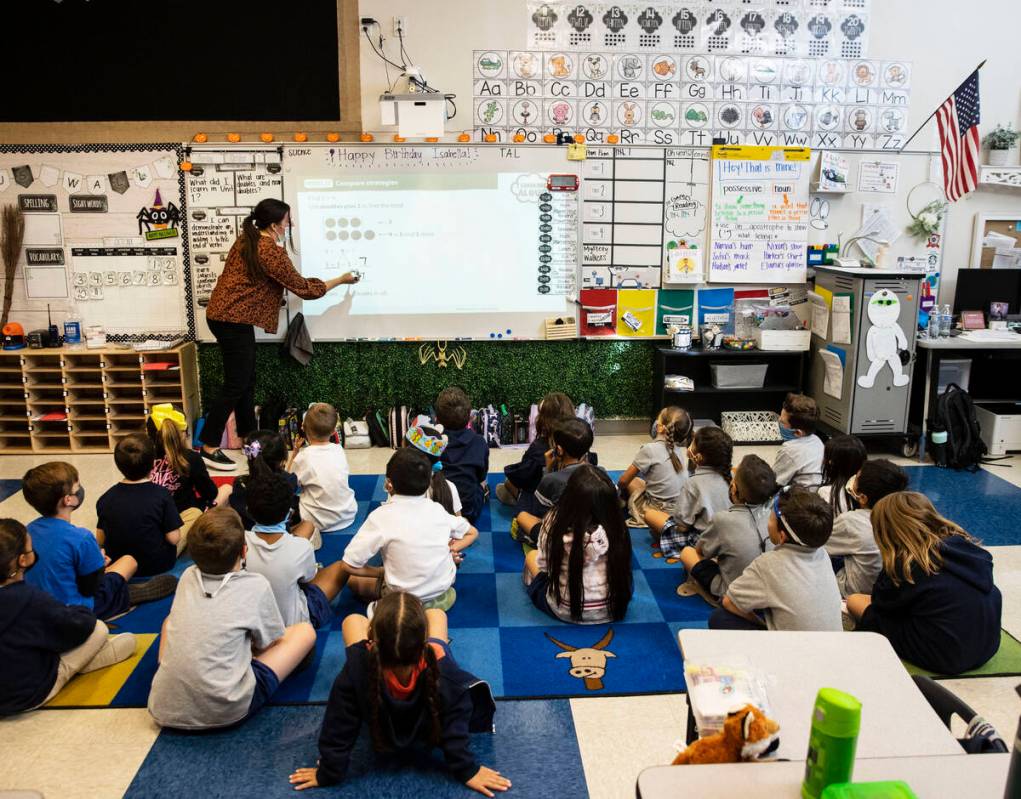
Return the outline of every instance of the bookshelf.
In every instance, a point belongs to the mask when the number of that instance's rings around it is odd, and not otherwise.
[[[78,349],[65,348],[0,351],[0,452],[7,454],[24,453],[111,452],[119,440],[130,433],[144,431],[146,416],[153,405],[169,402],[182,409],[192,426],[199,412],[198,373],[195,343],[188,342],[167,350],[139,352],[126,348]]]

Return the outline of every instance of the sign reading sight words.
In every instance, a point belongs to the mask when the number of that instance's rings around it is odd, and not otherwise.
[[[809,222],[810,149],[806,148],[739,146],[713,146],[712,151],[712,212],[709,282],[785,284],[805,282],[806,277],[806,251]]]

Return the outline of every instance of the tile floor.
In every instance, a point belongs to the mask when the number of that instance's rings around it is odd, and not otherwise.
[[[48,797],[100,799],[122,796],[158,736],[158,729],[143,709],[104,709],[100,710],[46,710],[0,720],[0,789],[33,788]],[[633,796],[635,781],[641,769],[671,761],[674,743],[685,736],[686,698],[681,694],[640,697],[571,699],[570,704],[590,798],[615,799]],[[1015,732],[1020,704],[1014,690],[1015,678],[978,678],[946,681],[945,685],[989,719],[1006,738]],[[996,582],[1004,596],[1003,627],[1021,639],[1021,546],[993,547]],[[68,456],[78,468],[87,491],[86,504],[76,519],[84,526],[95,526],[95,499],[119,477],[110,455]],[[645,439],[640,436],[597,436],[596,449],[605,469],[624,469]],[[348,452],[352,473],[382,473],[391,451],[373,449]],[[50,459],[42,456],[5,456],[0,459],[0,479],[20,477],[29,467]],[[0,503],[0,516],[30,521],[35,515],[19,493]],[[1021,487],[1021,457],[1014,457],[987,470]],[[491,452],[491,470],[496,471],[521,457],[519,450],[508,449]],[[772,462],[775,446],[736,447],[735,462],[752,451]],[[891,458],[902,465],[915,465],[917,460]]]

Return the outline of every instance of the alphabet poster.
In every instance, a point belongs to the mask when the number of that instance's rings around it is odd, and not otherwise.
[[[810,151],[804,148],[730,147],[716,146],[713,150],[713,170],[710,264],[710,281],[737,283],[797,283],[805,281],[807,269],[805,255],[808,235]]]

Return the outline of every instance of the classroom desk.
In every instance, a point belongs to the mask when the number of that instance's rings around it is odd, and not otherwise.
[[[765,673],[772,717],[781,724],[778,758],[802,762],[806,758],[812,709],[819,688],[835,687],[858,698],[863,706],[857,753],[859,758],[957,755],[963,751],[915,685],[886,638],[873,632],[822,632],[738,631],[685,629],[678,633],[684,660],[709,664],[733,664],[738,657]]]
[[[658,766],[642,770],[637,781],[636,794],[640,799],[669,799],[704,796],[716,799],[747,799],[752,796],[785,797],[800,799],[800,787],[804,774],[804,762],[768,762],[715,765]],[[917,796],[927,799],[961,799],[965,797],[980,799],[998,799],[1003,795],[1011,754],[966,755],[960,750],[952,756],[869,758],[856,760],[852,778],[859,782],[899,779],[907,783]]]
[[[915,380],[910,406],[909,419],[922,431],[919,443],[919,459],[924,461],[926,442],[926,427],[930,414],[935,407],[938,395],[938,378],[941,360],[948,358],[972,358],[970,394],[976,402],[1004,402],[1021,401],[1021,395],[1011,389],[1016,385],[1015,371],[1021,363],[1021,334],[1016,341],[970,341],[959,336],[935,339],[920,336],[916,342],[920,351],[924,351],[925,357],[922,364],[925,376],[924,381]],[[990,373],[984,376],[979,363],[988,364],[991,368]]]

